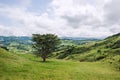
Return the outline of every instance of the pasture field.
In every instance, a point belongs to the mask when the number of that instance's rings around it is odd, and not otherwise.
[[[41,62],[40,58],[37,58],[31,54],[13,54],[8,56],[7,57],[8,53],[4,54],[0,54],[0,80],[120,80],[120,72],[116,70],[111,66],[107,64],[100,62],[78,62],[62,60],[52,59],[48,59],[46,63]]]

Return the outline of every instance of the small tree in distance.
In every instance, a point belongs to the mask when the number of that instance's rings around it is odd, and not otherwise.
[[[41,34],[43,35],[39,34],[33,34],[32,39],[32,41],[34,42],[33,45],[34,49],[35,47],[36,53],[35,53],[39,58],[40,56],[43,60],[43,62],[45,62],[47,57],[55,50],[56,46],[60,44],[61,43],[60,40],[57,35],[51,34]]]

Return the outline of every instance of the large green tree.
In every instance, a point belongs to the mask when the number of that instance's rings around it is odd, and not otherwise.
[[[39,34],[33,34],[32,38],[33,44],[34,49],[35,47],[36,52],[35,53],[37,56],[42,58],[43,60],[43,62],[45,62],[47,57],[55,50],[57,46],[61,43],[60,40],[57,35],[51,34],[41,34],[43,35]]]

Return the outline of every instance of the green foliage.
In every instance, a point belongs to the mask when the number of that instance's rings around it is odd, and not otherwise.
[[[113,49],[120,48],[120,40],[119,40],[115,42],[114,42],[112,46]]]
[[[68,56],[75,54],[83,54],[81,53],[86,52],[90,50],[90,49],[86,47],[82,47],[72,46],[68,46],[66,49],[61,52],[57,53],[56,55],[58,59],[63,59],[67,57]]]
[[[51,54],[60,43],[60,40],[56,35],[52,34],[42,34],[44,35],[38,34],[33,34],[32,41],[34,42],[33,46],[36,50],[36,52],[35,52],[37,56],[41,56],[43,59],[43,61],[45,61],[47,57]]]

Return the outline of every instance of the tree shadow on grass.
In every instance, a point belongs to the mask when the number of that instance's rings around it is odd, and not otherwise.
[[[34,62],[45,63],[53,63],[55,62],[51,60],[47,60],[44,62],[41,60],[40,60],[28,59]]]
[[[45,63],[54,63],[54,61],[51,61],[50,60],[43,62],[44,61],[40,61],[38,62]]]

